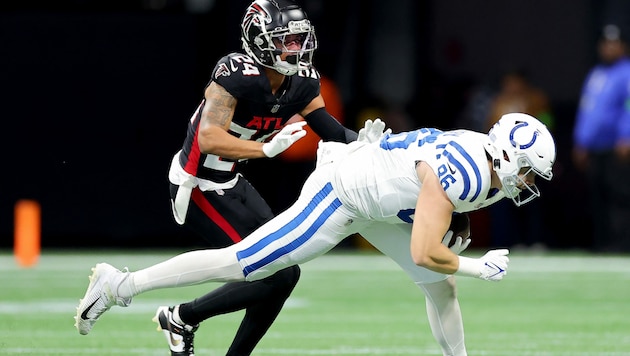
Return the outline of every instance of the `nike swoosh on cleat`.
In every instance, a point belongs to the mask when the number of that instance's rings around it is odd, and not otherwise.
[[[173,336],[173,332],[172,327],[170,324],[169,320],[167,318],[168,327],[169,335],[171,343],[172,346],[176,347],[180,345],[182,341],[182,340],[175,339]]]
[[[172,334],[169,334],[171,342],[171,344],[175,347],[179,346],[181,344],[181,340],[177,340],[173,338]]]
[[[82,320],[89,320],[89,318],[87,316],[87,314],[96,303],[99,299],[97,298],[96,300],[83,311],[80,316]]]

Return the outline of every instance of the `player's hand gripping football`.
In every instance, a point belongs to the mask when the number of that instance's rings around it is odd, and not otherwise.
[[[363,128],[359,129],[357,141],[360,142],[364,142],[371,143],[379,141],[383,136],[392,132],[391,128],[386,130],[385,129],[385,124],[379,117],[373,121],[370,119],[366,120]]]
[[[265,155],[270,158],[275,156],[284,151],[299,139],[305,136],[307,132],[303,128],[307,121],[297,121],[299,122],[292,123],[285,126],[274,136],[270,142],[263,144],[262,149]]]
[[[450,224],[447,232],[443,238],[442,244],[448,247],[454,253],[458,255],[466,249],[471,242],[470,235],[471,237],[471,232],[470,219],[468,213],[457,213],[452,216]],[[453,236],[456,236],[455,240],[451,243]]]
[[[452,238],[454,234],[453,230],[449,230],[445,235],[442,241],[442,244],[448,247],[453,253],[458,255],[462,252],[468,247],[471,242],[470,238],[463,239],[462,236],[457,236],[452,244],[451,243]]]

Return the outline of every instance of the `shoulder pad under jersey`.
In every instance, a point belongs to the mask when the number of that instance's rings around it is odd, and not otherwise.
[[[216,82],[236,98],[246,96],[250,93],[259,93],[266,88],[267,79],[263,72],[263,69],[250,57],[244,54],[238,53],[232,53],[225,56],[218,61],[213,71],[211,80]]]

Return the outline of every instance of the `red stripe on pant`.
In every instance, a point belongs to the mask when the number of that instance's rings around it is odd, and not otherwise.
[[[234,243],[236,243],[242,240],[241,236],[238,233],[232,226],[205,198],[202,191],[197,187],[195,187],[192,192],[191,197],[194,203],[196,203],[205,214],[225,232]]]

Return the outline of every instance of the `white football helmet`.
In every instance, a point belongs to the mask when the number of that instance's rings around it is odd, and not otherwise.
[[[500,120],[490,129],[489,134],[490,141],[486,148],[492,159],[492,165],[502,184],[502,190],[506,196],[512,199],[518,207],[541,195],[534,183],[526,184],[524,177],[533,173],[547,180],[552,180],[552,167],[556,158],[556,150],[554,140],[547,127],[534,117],[523,113],[511,113],[502,116]]]

